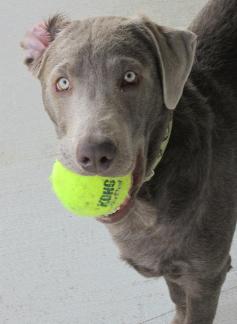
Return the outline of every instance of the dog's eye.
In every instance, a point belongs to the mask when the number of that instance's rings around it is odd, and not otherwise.
[[[57,91],[65,91],[69,89],[70,85],[69,80],[66,78],[63,77],[59,78],[56,84],[56,87]]]
[[[136,73],[132,71],[128,71],[124,76],[124,80],[125,82],[130,84],[135,83],[137,82],[138,78]]]

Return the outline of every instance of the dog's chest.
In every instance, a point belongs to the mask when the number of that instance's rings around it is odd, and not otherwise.
[[[185,243],[184,237],[180,232],[178,228],[172,224],[159,224],[155,221],[156,217],[153,218],[152,215],[140,214],[149,211],[142,208],[135,210],[133,214],[130,214],[126,221],[120,225],[113,226],[109,228],[114,240],[119,247],[121,258],[126,261],[140,273],[145,276],[150,277],[155,277],[164,275],[171,276],[175,276],[180,275],[184,267],[187,268],[187,264],[183,259],[183,251]],[[150,208],[150,212],[153,212]]]

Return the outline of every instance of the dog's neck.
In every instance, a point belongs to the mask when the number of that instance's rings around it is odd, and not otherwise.
[[[144,230],[148,230],[149,228],[153,228],[157,218],[156,215],[156,208],[152,206],[149,202],[136,198],[134,208],[121,219],[120,221],[112,223],[105,224],[115,241],[119,244],[128,238],[135,238],[140,232],[144,232]]]
[[[160,147],[157,153],[157,156],[152,165],[150,168],[150,174],[147,175],[144,182],[149,181],[154,175],[154,170],[156,169],[160,162],[163,156],[169,141],[172,129],[173,121],[173,117],[171,116],[167,127],[165,130],[164,136],[163,137],[161,141]]]

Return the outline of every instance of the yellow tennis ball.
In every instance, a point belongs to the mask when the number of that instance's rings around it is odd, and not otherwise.
[[[130,175],[119,177],[86,176],[80,175],[66,168],[63,164],[56,160],[53,167],[52,173],[50,177],[53,189],[57,197],[66,208],[73,213],[79,216],[100,217],[109,215],[115,212],[121,206],[128,196],[132,183],[132,176]]]

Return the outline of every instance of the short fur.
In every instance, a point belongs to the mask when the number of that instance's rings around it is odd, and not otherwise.
[[[170,117],[173,116],[173,127],[169,143],[164,155],[151,180],[147,182],[142,182],[136,197],[135,206],[122,221],[107,226],[120,250],[121,258],[127,262],[141,274],[148,277],[164,276],[169,288],[171,297],[176,306],[176,314],[173,324],[209,324],[213,323],[221,287],[231,266],[229,252],[235,228],[237,213],[237,38],[237,0],[211,0],[190,26],[190,30],[199,36],[195,61],[178,105],[174,111],[168,110],[164,105],[164,80],[154,43],[149,37],[146,31],[150,23],[146,20],[133,21],[122,18],[98,18],[69,24],[52,43],[45,55],[40,74],[45,106],[55,124],[61,145],[62,159],[67,166],[75,169],[75,147],[98,130],[97,138],[105,135],[120,143],[118,157],[110,175],[128,172],[134,164],[138,151],[142,156],[143,180],[150,172],[149,167],[158,149],[162,135]],[[144,72],[147,85],[136,93],[126,92],[121,95],[114,83],[111,70],[117,75],[120,67],[116,67],[116,56],[120,55],[132,58],[145,64]],[[67,62],[77,62],[74,67],[84,66],[74,71],[80,80],[77,84],[78,96],[56,99],[48,90],[52,71],[63,59]],[[108,64],[110,57],[114,58],[113,64],[107,69],[104,63]],[[164,29],[157,27],[165,38]]]

